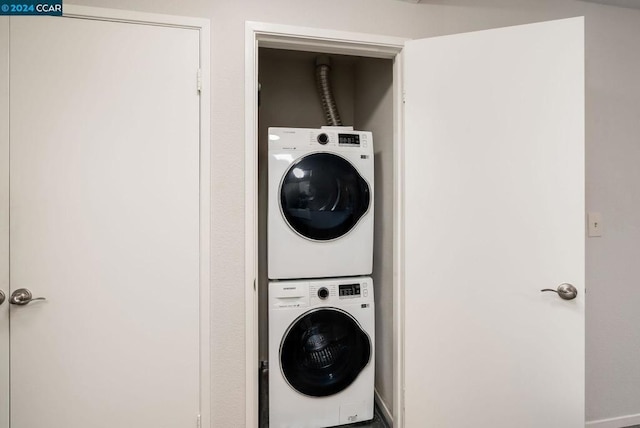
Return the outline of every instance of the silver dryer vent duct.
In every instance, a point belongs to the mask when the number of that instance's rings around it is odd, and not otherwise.
[[[331,61],[329,56],[324,55],[316,57],[316,80],[317,86],[325,116],[327,125],[332,126],[341,126],[342,122],[333,96],[330,79]]]

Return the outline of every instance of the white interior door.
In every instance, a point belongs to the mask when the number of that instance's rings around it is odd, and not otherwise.
[[[5,295],[5,301],[0,304],[0,428],[9,428],[9,305],[6,298],[9,288],[9,148],[9,91],[8,60],[9,18],[4,16],[0,18],[0,160],[0,301]]]
[[[405,162],[405,347],[406,427],[462,428],[475,427],[583,428],[584,420],[584,58],[582,18],[571,19],[408,42],[406,49]],[[554,292],[540,292],[566,282],[573,284],[579,293],[574,300],[563,300]]]
[[[11,306],[11,428],[195,427],[199,408],[199,98],[195,80],[199,64],[199,32],[191,29],[71,18],[19,17],[11,20],[10,39],[10,292],[23,288],[46,300]]]

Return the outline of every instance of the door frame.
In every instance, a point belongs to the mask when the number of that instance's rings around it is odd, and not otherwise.
[[[211,389],[212,385],[210,360],[211,350],[210,314],[211,308],[211,264],[210,260],[211,248],[211,188],[210,93],[210,19],[196,18],[82,6],[65,4],[63,10],[63,17],[147,25],[166,26],[195,30],[199,32],[200,86],[199,116],[200,132],[200,176],[199,180],[200,192],[199,216],[200,226],[199,270],[200,296],[200,363],[200,399],[200,414],[197,421],[198,426],[210,427],[212,419],[211,410]],[[8,188],[6,198],[4,194],[4,181],[0,189],[3,204],[8,198]],[[0,138],[6,139],[8,147],[8,133],[3,131]],[[8,101],[2,104],[3,111],[6,103],[8,112]],[[4,148],[0,156],[5,156]],[[4,233],[4,223],[0,229]],[[3,79],[3,85],[9,83]],[[195,84],[197,75],[193,77]],[[1,260],[3,265],[6,260]]]
[[[258,142],[258,61],[259,47],[392,59],[393,65],[394,188],[393,297],[393,330],[394,334],[393,367],[393,407],[391,415],[394,427],[403,427],[404,355],[404,295],[401,285],[403,281],[403,202],[402,198],[403,132],[402,53],[406,39],[395,37],[248,21],[245,24],[245,315],[246,319],[245,332],[246,396],[245,400],[246,428],[258,428],[259,402],[258,265]]]

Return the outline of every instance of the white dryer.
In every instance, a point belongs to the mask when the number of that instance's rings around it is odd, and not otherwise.
[[[316,428],[334,426],[373,419],[374,408],[374,345],[375,329],[373,284],[371,278],[364,277],[311,280],[269,282],[269,428]]]
[[[372,272],[374,218],[373,214],[374,176],[373,142],[371,132],[329,129],[269,128],[268,167],[268,275],[270,279],[310,278],[367,275]]]

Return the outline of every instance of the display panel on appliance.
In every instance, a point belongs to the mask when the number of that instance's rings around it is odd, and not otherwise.
[[[360,286],[360,284],[342,284],[340,285],[339,286],[339,297],[359,297],[361,293]]]
[[[338,134],[339,140],[339,145],[342,146],[360,146],[360,136],[357,134]]]

